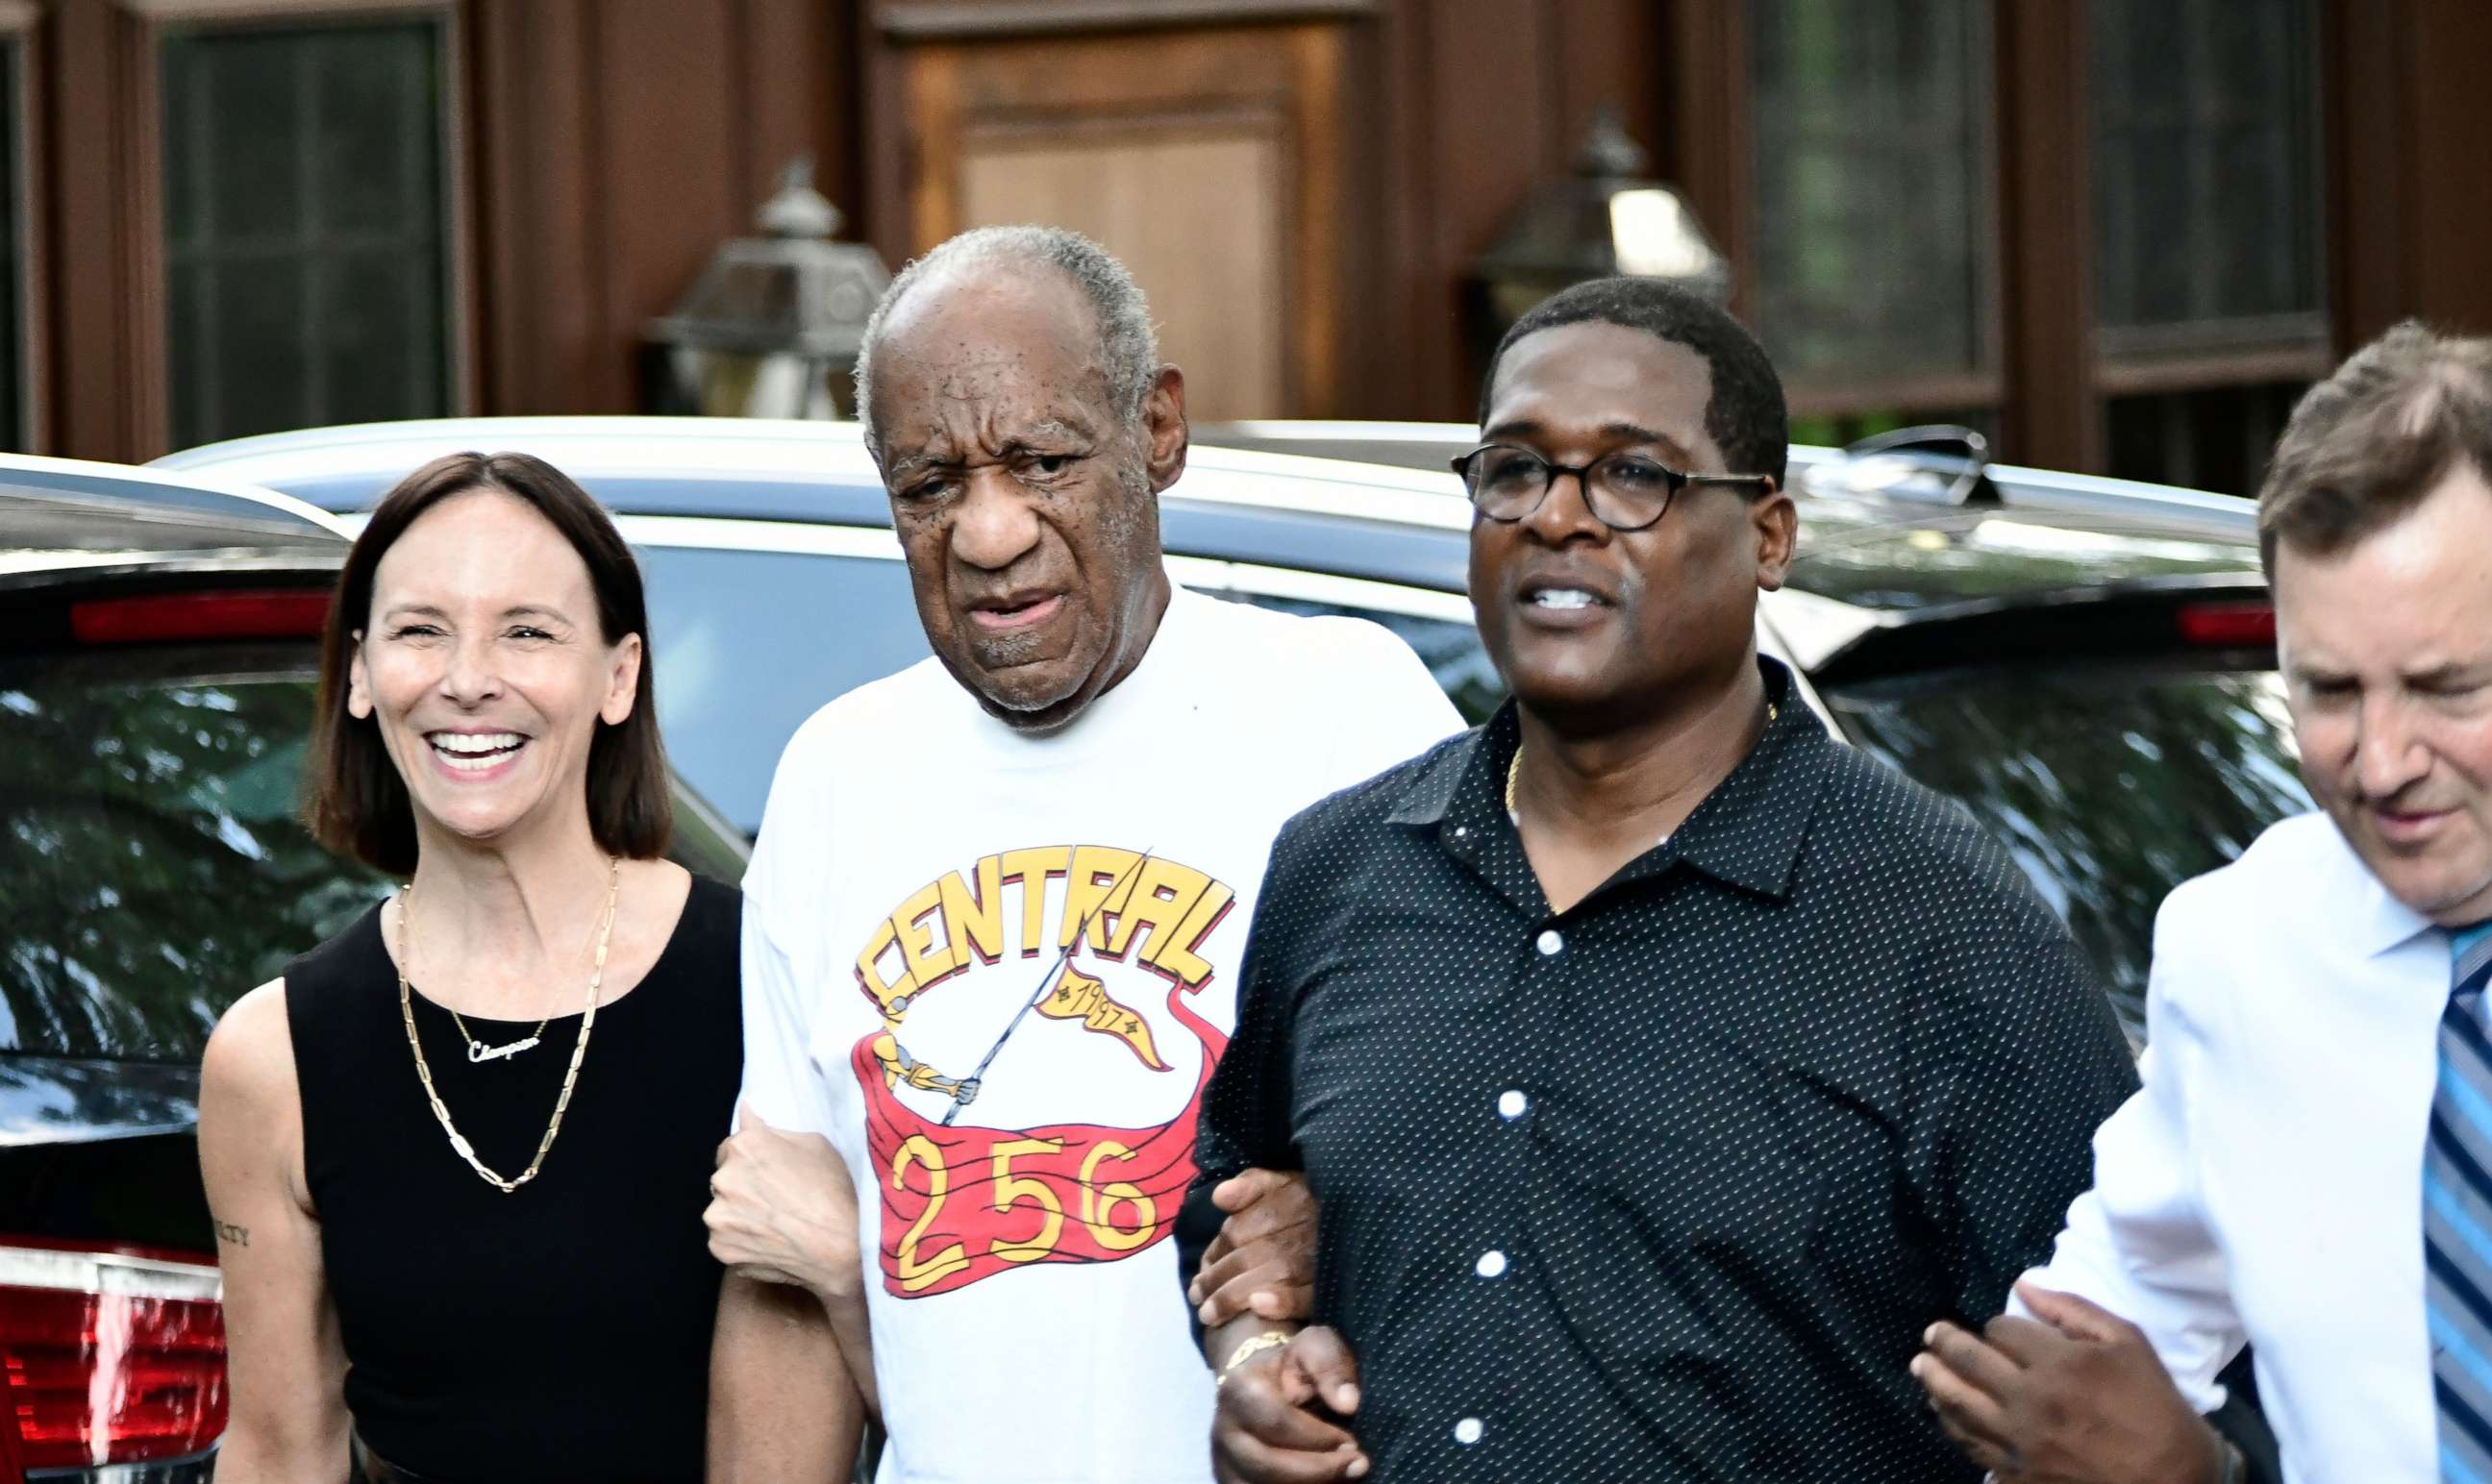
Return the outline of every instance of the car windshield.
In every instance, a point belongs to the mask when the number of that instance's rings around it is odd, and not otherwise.
[[[645,576],[660,720],[670,760],[686,780],[748,837],[756,833],[779,755],[793,732],[815,710],[852,688],[900,670],[930,655],[903,562],[869,557],[645,546],[636,549]]]
[[[1964,669],[1871,682],[1829,691],[1824,698],[1851,741],[1934,788],[1959,799],[2003,842],[2089,952],[2126,1029],[2141,1041],[2153,919],[2163,898],[2177,883],[2235,859],[2268,824],[2309,806],[2299,776],[2280,678],[2270,668],[2220,663],[2082,663]]]
[[[321,849],[298,822],[297,806],[314,682],[303,645],[206,651],[98,651],[0,662],[0,796],[7,820],[8,858],[0,874],[0,1049],[60,1055],[194,1062],[219,1013],[242,992],[277,976],[289,958],[339,931],[387,889],[382,877]]]
[[[670,759],[690,784],[749,836],[757,832],[778,757],[790,736],[816,709],[851,689],[904,668],[930,655],[903,562],[874,557],[650,546],[637,549],[646,579],[661,720]],[[1469,623],[1233,592],[1215,595],[1302,614],[1350,614],[1378,622],[1403,638],[1426,662],[1469,721],[1483,720],[1504,695]]]

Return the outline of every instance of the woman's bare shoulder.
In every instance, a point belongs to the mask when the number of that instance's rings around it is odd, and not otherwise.
[[[222,1015],[208,1041],[202,1063],[202,1102],[230,1099],[266,1108],[292,1108],[296,1096],[295,1074],[283,982],[282,977],[260,985],[237,999]]]

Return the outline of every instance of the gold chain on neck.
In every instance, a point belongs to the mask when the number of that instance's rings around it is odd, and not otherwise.
[[[600,994],[619,891],[619,858],[609,860],[609,881],[589,981],[582,1023],[555,1107],[534,1155],[524,1172],[515,1178],[505,1177],[489,1168],[477,1157],[469,1141],[459,1132],[435,1086],[412,1015],[410,985],[406,966],[408,958],[407,919],[412,891],[411,882],[401,889],[400,905],[398,985],[404,1026],[423,1086],[432,1112],[455,1150],[482,1179],[508,1195],[537,1176],[564,1119],[589,1041]]]
[[[1504,807],[1510,818],[1519,819],[1518,789],[1519,771],[1524,750],[1519,740],[1511,757],[1504,784],[1503,797]],[[1766,725],[1770,727],[1778,718],[1778,704],[1768,700]]]

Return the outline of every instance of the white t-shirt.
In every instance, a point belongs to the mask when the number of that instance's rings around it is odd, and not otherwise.
[[[1169,1235],[1195,1168],[1191,1154],[1203,1087],[1233,1026],[1242,949],[1270,846],[1284,821],[1311,803],[1423,750],[1462,725],[1425,667],[1387,630],[1359,620],[1286,616],[1176,589],[1145,658],[1062,732],[1027,738],[995,720],[933,659],[838,698],[805,723],[784,753],[744,890],[745,1098],[773,1126],[823,1133],[855,1176],[878,1388],[890,1436],[884,1484],[1198,1484],[1206,1479],[1211,1383],[1192,1341]]]

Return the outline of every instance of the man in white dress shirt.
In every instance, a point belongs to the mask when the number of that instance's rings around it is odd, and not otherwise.
[[[1958,1443],[2003,1481],[2215,1481],[2238,1474],[2241,1462],[2198,1417],[2224,1400],[2214,1375],[2247,1341],[2289,1481],[2492,1484],[2492,1099],[2486,1098],[2483,984],[2492,945],[2473,930],[2492,919],[2492,341],[2444,339],[2408,324],[2365,349],[2301,401],[2261,493],[2261,537],[2277,610],[2281,666],[2307,785],[2322,812],[2277,823],[2235,863],[2176,889],[2157,917],[2142,1090],[2098,1131],[2095,1186],[2076,1202],[2050,1262],[2018,1285],[2019,1311],[1976,1335],[1942,1324],[1913,1367]]]

